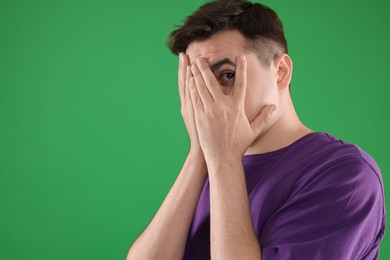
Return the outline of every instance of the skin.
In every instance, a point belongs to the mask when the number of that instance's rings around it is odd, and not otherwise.
[[[272,115],[264,128],[255,143],[246,148],[245,154],[258,154],[273,151],[285,147],[298,139],[312,131],[302,124],[297,115],[292,102],[289,89],[292,73],[292,62],[289,56],[283,53],[277,56],[272,63],[270,67],[264,67],[254,52],[245,49],[245,39],[241,33],[235,30],[217,33],[205,41],[199,41],[191,43],[188,47],[186,53],[189,59],[189,64],[194,66],[196,58],[204,58],[210,67],[217,61],[227,57],[234,61],[241,55],[245,55],[247,60],[246,82],[246,93],[244,103],[245,114],[249,122],[253,121],[263,108],[267,105],[273,104],[277,106],[277,111]],[[219,70],[214,72],[217,80],[221,82],[220,76],[224,79],[222,73],[231,72],[235,72],[235,67],[228,64],[221,66]],[[233,82],[224,80],[221,89],[225,94],[228,94],[234,89]]]
[[[269,67],[264,67],[255,53],[245,49],[245,38],[237,30],[220,32],[205,40],[191,43],[185,53],[180,54],[178,81],[182,115],[190,138],[190,150],[180,173],[160,208],[146,229],[133,244],[126,259],[182,259],[189,229],[198,199],[207,176],[210,182],[211,232],[211,251],[212,259],[261,259],[261,246],[254,234],[242,162],[242,155],[264,153],[283,148],[312,131],[302,124],[296,114],[289,92],[292,70],[292,62],[288,55],[283,53],[277,55]],[[227,59],[231,62],[221,64],[217,69],[214,64]]]

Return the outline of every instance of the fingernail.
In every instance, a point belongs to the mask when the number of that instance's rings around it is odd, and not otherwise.
[[[195,64],[200,64],[200,59],[198,57],[195,62],[197,63]]]
[[[242,55],[241,57],[241,61],[245,61],[246,60],[246,56]]]
[[[277,106],[275,105],[273,105],[271,109],[271,112],[273,112],[277,110]]]

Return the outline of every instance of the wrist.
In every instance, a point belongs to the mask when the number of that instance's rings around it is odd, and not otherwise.
[[[210,159],[206,159],[207,167],[209,170],[209,174],[217,173],[220,172],[229,171],[232,169],[241,168],[242,166],[242,156],[240,156],[231,154],[228,156],[223,157],[225,158],[219,159],[212,158]]]
[[[190,148],[190,149],[187,156],[190,160],[194,162],[203,163],[205,164],[205,160],[204,155],[201,149]]]

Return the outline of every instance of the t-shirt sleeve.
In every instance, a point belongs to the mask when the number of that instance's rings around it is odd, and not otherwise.
[[[316,175],[299,190],[280,208],[273,215],[266,224],[260,239],[263,260],[284,259],[334,259],[378,259],[379,245],[383,237],[385,225],[385,214],[382,182],[377,174],[364,159],[354,158],[341,161]]]

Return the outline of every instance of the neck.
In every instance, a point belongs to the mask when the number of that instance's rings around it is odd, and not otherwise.
[[[280,115],[276,122],[267,130],[265,131],[255,144],[248,148],[244,155],[255,154],[260,154],[275,151],[279,149],[283,148],[291,144],[297,140],[310,133],[314,131],[302,124],[297,115],[291,99],[290,98],[285,107],[281,107],[282,110]]]

